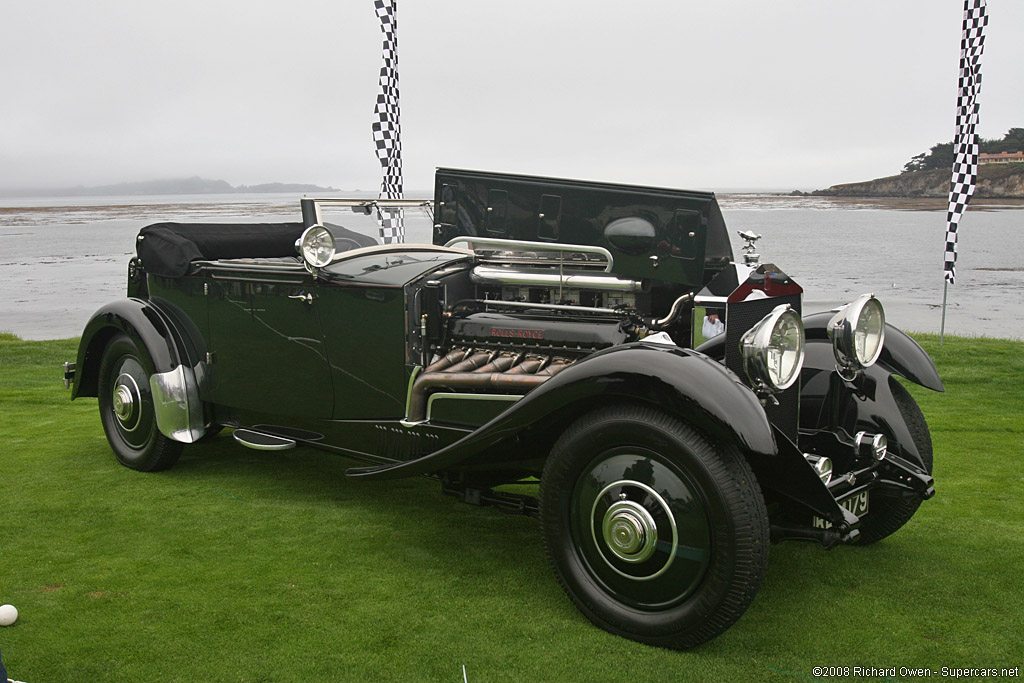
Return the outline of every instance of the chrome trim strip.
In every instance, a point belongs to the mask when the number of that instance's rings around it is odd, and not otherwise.
[[[341,198],[311,198],[317,205],[326,206],[363,207],[370,208],[378,207],[385,208],[415,208],[420,207],[431,208],[433,199],[363,199]]]
[[[614,259],[611,253],[606,249],[598,246],[526,241],[468,236],[459,236],[448,241],[444,246],[449,247],[462,241],[475,251],[476,245],[485,246],[501,247],[517,251],[538,251],[561,252],[590,253],[602,256],[608,262],[603,271],[609,273],[613,272]]]
[[[434,245],[420,244],[394,243],[359,248],[337,253],[329,264],[322,268],[327,268],[335,263],[366,255],[396,252],[431,252],[456,253],[472,257],[473,252],[467,249],[451,248]]]
[[[423,366],[415,366],[412,371],[410,377],[407,390],[407,397],[405,409],[405,417],[402,421],[403,424],[407,424],[413,392],[414,384],[419,375],[423,370]]]
[[[506,301],[490,299],[478,299],[472,301],[477,301],[487,306],[499,307],[503,306],[507,307],[530,308],[549,310],[554,310],[578,313],[582,312],[622,316],[630,315],[628,311],[606,308],[578,306],[573,305],[545,304],[527,302],[511,301]]]
[[[193,443],[204,436],[206,429],[204,422],[202,405],[198,393],[198,384],[192,369],[181,365],[169,372],[153,374],[150,378],[150,385],[158,429],[168,438],[185,443]]]
[[[210,270],[254,271],[260,273],[305,276],[306,272],[302,262],[291,264],[246,263],[247,259],[227,259],[222,261],[212,260],[198,260],[191,263],[195,267]],[[210,273],[214,278],[219,276]]]
[[[434,400],[460,399],[464,399],[490,401],[507,401],[513,403],[518,401],[524,397],[520,395],[489,394],[453,393],[434,393],[428,398],[426,414],[426,421],[433,419],[431,413]]]
[[[219,275],[215,273],[210,273],[211,280],[241,282],[261,284],[271,284],[295,286],[309,286],[308,279],[280,280],[272,279],[264,277],[259,278],[253,277],[225,275]]]
[[[293,449],[297,445],[295,441],[274,435],[262,433],[255,430],[243,429],[238,429],[233,432],[233,438],[240,444],[250,449],[264,451],[279,451]],[[244,437],[246,433],[250,433],[270,438],[277,439],[279,443],[267,444],[258,444],[250,441],[246,441]]]
[[[644,290],[641,281],[623,279],[615,276],[595,273],[590,274],[575,272],[564,273],[536,271],[519,271],[498,267],[478,265],[474,267],[471,273],[471,279],[474,283],[489,285],[525,285],[588,289],[598,289],[636,293]]]

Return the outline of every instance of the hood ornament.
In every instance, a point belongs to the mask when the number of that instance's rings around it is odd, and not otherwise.
[[[756,250],[756,243],[762,236],[751,231],[738,231],[738,235],[747,243],[743,246],[744,256],[744,264],[750,267],[756,267],[759,263],[760,254]]]

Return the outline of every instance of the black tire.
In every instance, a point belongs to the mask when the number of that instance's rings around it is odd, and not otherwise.
[[[652,645],[677,649],[693,647],[720,635],[744,613],[756,594],[765,572],[769,549],[768,515],[752,470],[735,447],[714,442],[696,429],[653,409],[636,406],[614,406],[587,414],[571,425],[554,446],[540,482],[540,514],[546,554],[563,589],[586,617],[606,631]]]
[[[166,437],[158,431],[149,379],[155,371],[149,355],[125,335],[119,334],[111,339],[104,351],[99,370],[98,402],[102,425],[112,449],[120,463],[132,469],[149,472],[167,469],[175,464],[182,452],[183,444]]]
[[[905,498],[877,493],[872,495],[870,512],[862,519],[857,544],[864,545],[876,542],[894,533],[906,524],[916,512],[922,501],[918,498]],[[922,412],[907,390],[895,380],[890,379],[892,393],[901,416],[906,424],[927,472],[931,475],[933,464],[933,452],[930,432]],[[892,436],[886,435],[892,445]]]

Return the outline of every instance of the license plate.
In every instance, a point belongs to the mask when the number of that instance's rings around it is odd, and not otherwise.
[[[838,500],[840,505],[859,517],[861,517],[867,513],[869,508],[869,492],[866,490],[857,492]],[[832,527],[832,523],[815,515],[812,519],[812,525],[814,528],[827,529]]]

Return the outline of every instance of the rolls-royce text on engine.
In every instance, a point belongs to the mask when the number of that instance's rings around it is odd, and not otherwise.
[[[720,635],[747,610],[764,576],[771,540],[808,539],[824,545],[874,543],[898,530],[933,493],[931,441],[925,419],[899,378],[939,392],[944,389],[931,359],[911,338],[886,323],[882,303],[869,293],[836,310],[806,314],[799,284],[754,252],[758,234],[742,233],[746,253],[735,261],[721,211],[712,193],[438,169],[433,200],[301,199],[301,221],[275,224],[157,223],[141,229],[128,270],[127,297],[99,309],[84,329],[77,360],[64,366],[72,397],[97,396],[102,426],[120,463],[149,472],[172,467],[184,447],[228,427],[239,444],[265,451],[314,446],[358,461],[347,473],[353,482],[427,475],[464,500],[537,516],[551,567],[570,598],[588,619],[614,634],[669,648],[688,648]],[[402,224],[407,234],[432,236],[432,244],[386,244],[379,236],[383,222]],[[724,332],[702,340],[705,313],[724,322]]]

